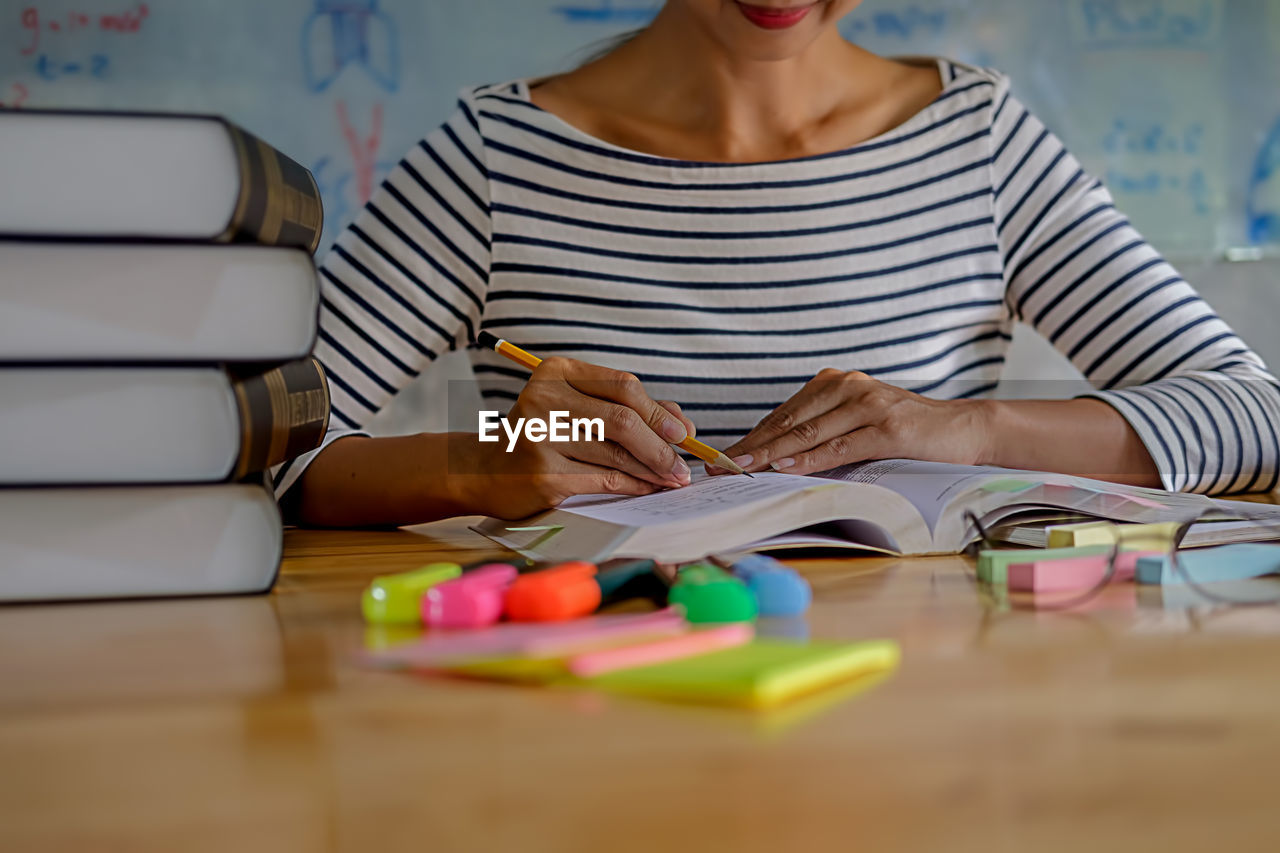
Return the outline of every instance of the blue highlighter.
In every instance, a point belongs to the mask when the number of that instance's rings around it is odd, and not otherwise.
[[[722,560],[732,573],[745,583],[756,599],[759,615],[763,617],[790,617],[806,613],[813,598],[810,585],[799,573],[774,558],[761,554],[748,554]]]

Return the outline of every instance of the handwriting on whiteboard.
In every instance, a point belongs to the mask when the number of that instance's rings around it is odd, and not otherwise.
[[[553,11],[566,20],[575,23],[629,23],[637,25],[647,24],[659,11],[662,3],[654,2],[645,2],[615,3],[610,0],[598,0],[594,3],[568,3],[555,7]]]
[[[1154,47],[1193,49],[1207,49],[1217,43],[1221,34],[1224,15],[1223,0],[1076,0],[1068,5],[1071,31],[1077,42],[1088,49]]]
[[[18,14],[23,40],[19,53],[22,57],[32,57],[30,69],[42,81],[53,82],[70,77],[84,77],[101,80],[110,76],[111,58],[107,50],[97,49],[90,53],[74,46],[83,43],[76,39],[66,42],[67,37],[83,32],[117,35],[131,35],[141,31],[151,12],[147,3],[138,3],[113,12],[66,11],[55,13],[43,11],[41,6],[33,5],[22,8]]]
[[[394,163],[377,159],[383,138],[384,106],[379,101],[373,104],[367,131],[361,131],[353,120],[345,100],[335,102],[335,112],[338,126],[347,147],[346,155],[350,165],[344,167],[339,158],[330,156],[321,157],[312,164],[311,168],[324,201],[326,232],[331,234],[347,223],[354,212],[369,201],[375,189],[394,167]]]
[[[29,92],[26,86],[21,82],[15,82],[9,85],[8,90],[0,90],[0,108],[19,109],[25,105],[29,96]]]
[[[938,37],[944,35],[951,25],[952,14],[949,9],[928,8],[915,4],[893,10],[877,11],[867,14],[856,14],[845,20],[839,28],[846,37],[856,41],[861,37],[874,36],[887,39],[910,40],[925,37]]]
[[[1155,121],[1137,122],[1123,117],[1115,119],[1102,141],[1102,149],[1110,164],[1105,176],[1105,182],[1111,190],[1119,195],[1155,197],[1162,196],[1179,199],[1193,215],[1206,216],[1211,213],[1211,191],[1206,155],[1208,130],[1204,122],[1194,121],[1181,124]]]
[[[385,92],[396,92],[400,84],[400,59],[397,31],[393,19],[380,9],[377,0],[314,0],[314,7],[303,23],[301,36],[304,79],[309,89],[317,93],[326,91],[349,66],[359,68]]]
[[[27,38],[27,42],[21,49],[21,55],[34,55],[40,49],[42,34],[47,37],[93,29],[104,32],[133,33],[139,32],[150,13],[149,6],[143,2],[117,13],[100,13],[94,14],[78,11],[71,11],[56,15],[42,13],[38,6],[29,6],[20,11],[21,26]]]
[[[1280,242],[1280,118],[1269,129],[1256,157],[1249,179],[1245,213],[1248,239],[1254,245]]]

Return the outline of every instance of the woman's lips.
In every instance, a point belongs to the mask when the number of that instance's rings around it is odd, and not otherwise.
[[[788,29],[800,23],[813,9],[816,4],[812,3],[803,6],[781,7],[760,6],[737,2],[737,6],[745,17],[753,24],[763,29],[776,30]]]

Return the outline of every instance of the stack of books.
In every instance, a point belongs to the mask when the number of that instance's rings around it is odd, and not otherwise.
[[[263,472],[319,445],[327,427],[330,396],[321,366],[309,356],[316,338],[320,295],[313,255],[323,226],[319,192],[310,172],[246,132],[215,116],[0,110],[0,409],[0,602],[261,592],[270,588],[278,571],[283,536],[281,517]]]

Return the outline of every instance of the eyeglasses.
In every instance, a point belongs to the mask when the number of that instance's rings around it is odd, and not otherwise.
[[[1211,605],[1238,607],[1273,607],[1280,603],[1280,544],[1243,544],[1229,551],[1197,546],[1207,532],[1249,543],[1280,543],[1280,510],[1271,508],[1253,513],[1238,513],[1231,519],[1199,515],[1169,519],[1163,524],[1130,525],[1101,522],[1089,530],[1106,550],[1080,557],[1079,571],[1072,582],[1050,584],[1048,589],[1022,592],[1010,591],[1006,600],[1010,607],[1039,610],[1066,610],[1084,607],[1099,598],[1115,583],[1134,580],[1144,582],[1143,589],[1159,590],[1166,599],[1175,599],[1189,607]],[[979,518],[970,511],[964,517],[978,537],[968,553],[1001,548]],[[1036,562],[1036,550],[1024,551],[1027,563]]]

